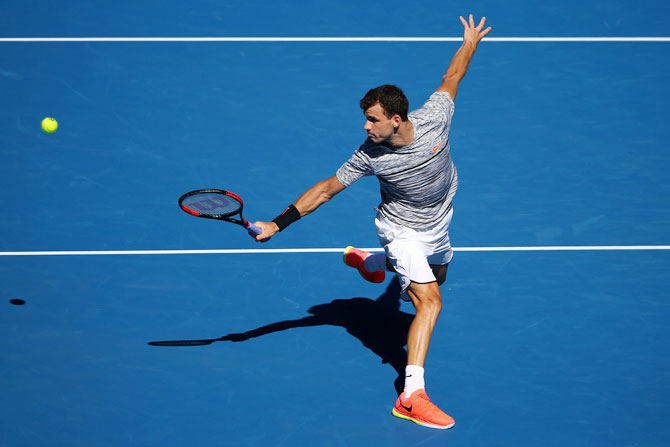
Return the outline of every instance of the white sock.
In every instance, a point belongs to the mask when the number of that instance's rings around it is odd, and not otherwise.
[[[372,254],[365,259],[364,263],[364,267],[366,271],[370,272],[383,271],[387,271],[386,264],[386,255],[379,253],[377,254]]]
[[[405,387],[404,385],[405,398],[408,398],[415,391],[419,389],[425,389],[424,374],[424,368],[416,365],[406,365]]]

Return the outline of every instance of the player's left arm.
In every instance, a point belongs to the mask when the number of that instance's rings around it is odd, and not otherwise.
[[[452,100],[455,99],[459,85],[466,73],[471,60],[481,39],[489,33],[492,29],[490,26],[484,29],[486,19],[484,16],[476,27],[473,16],[471,13],[467,22],[461,15],[460,19],[464,27],[464,33],[463,42],[461,46],[454,56],[450,64],[446,73],[443,77],[442,82],[437,91],[445,91],[450,93]]]

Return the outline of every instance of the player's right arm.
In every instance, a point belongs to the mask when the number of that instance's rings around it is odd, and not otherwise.
[[[346,188],[338,179],[335,175],[327,179],[321,181],[316,184],[303,193],[293,204],[293,205],[301,217],[306,216],[331,199]],[[280,230],[279,226],[274,222],[255,222],[254,224],[262,229],[262,233],[254,238],[260,242],[266,242]]]
[[[481,39],[491,31],[491,27],[483,29],[486,19],[484,16],[476,27],[471,13],[468,22],[461,15],[460,19],[464,27],[463,43],[454,56],[450,64],[446,73],[443,77],[442,82],[437,91],[448,91],[453,101],[455,100],[459,84],[465,75],[470,61],[475,53],[477,46]]]

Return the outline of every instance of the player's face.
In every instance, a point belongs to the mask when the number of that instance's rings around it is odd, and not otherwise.
[[[389,140],[394,133],[394,126],[392,118],[387,118],[381,105],[378,103],[364,111],[364,114],[366,118],[366,122],[364,127],[371,141],[375,143],[381,143]]]

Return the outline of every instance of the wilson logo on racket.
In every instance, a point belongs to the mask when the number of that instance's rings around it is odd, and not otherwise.
[[[231,204],[230,200],[221,197],[211,198],[195,202],[189,203],[190,206],[202,212],[215,211],[218,207],[225,211]]]

